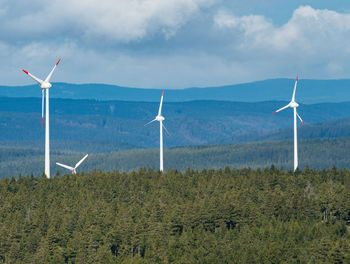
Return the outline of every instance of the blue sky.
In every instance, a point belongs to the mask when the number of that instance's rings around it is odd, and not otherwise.
[[[134,87],[170,88],[201,87],[224,85],[273,78],[285,77],[292,78],[298,73],[302,78],[327,79],[350,78],[350,1],[335,1],[315,0],[311,1],[253,0],[238,1],[233,0],[51,0],[1,0],[0,5],[0,76],[2,85],[19,85],[33,83],[20,70],[24,68],[44,79],[59,57],[63,57],[52,81],[79,83],[106,83]]]

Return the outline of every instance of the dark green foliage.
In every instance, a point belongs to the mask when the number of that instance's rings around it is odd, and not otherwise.
[[[323,263],[350,263],[350,236],[346,224],[350,219],[350,170],[334,168],[320,171],[308,169],[295,173],[275,168],[260,170],[244,169],[238,170],[227,167],[221,171],[210,170],[196,171],[188,169],[183,174],[172,169],[163,174],[157,171],[141,169],[137,172],[124,173],[95,171],[87,174],[65,175],[48,180],[40,177],[3,178],[0,182],[0,263]]]

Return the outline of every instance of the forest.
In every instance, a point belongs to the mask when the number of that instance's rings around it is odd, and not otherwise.
[[[128,173],[95,171],[81,174],[56,176],[51,179],[35,176],[0,179],[0,263],[350,263],[350,170],[336,168],[317,170],[307,168],[293,172],[272,166],[267,169],[211,169],[198,171],[189,169],[183,172],[168,170],[165,174],[148,168]]]
[[[231,168],[242,168],[249,167],[254,169],[269,167],[274,164],[278,168],[292,169],[293,165],[293,142],[288,140],[280,141],[255,142],[224,145],[214,145],[168,148],[164,150],[164,169],[174,169],[184,172],[188,167],[196,170],[211,169],[224,169],[227,165]],[[299,167],[302,169],[307,166],[314,169],[330,168],[334,166],[341,168],[349,168],[350,152],[350,138],[336,138],[334,139],[312,139],[299,141]],[[78,169],[81,173],[95,170],[110,171],[116,170],[128,172],[142,168],[151,168],[155,170],[159,168],[159,148],[154,149],[135,149],[103,153],[91,153],[86,161]],[[32,173],[36,175],[41,175],[44,169],[44,149],[13,147],[0,147],[0,178],[22,175],[28,176]],[[89,150],[96,150],[101,149],[97,142],[80,143],[86,152],[79,153],[75,152],[58,150],[59,144],[53,140],[51,155],[51,174],[60,173],[60,174],[68,172],[54,163],[59,162],[69,165],[75,165]]]
[[[289,102],[273,101],[249,103],[243,102],[215,101],[196,101],[171,103],[164,97],[164,124],[168,130],[170,135],[166,135],[164,141],[167,147],[185,146],[211,144],[226,144],[266,140],[276,140],[293,139],[293,118],[292,111],[283,111],[274,116],[272,112]],[[155,103],[146,102],[107,101],[62,99],[54,98],[50,99],[50,141],[59,141],[60,150],[70,150],[80,152],[86,150],[85,144],[99,143],[99,152],[107,152],[121,149],[142,148],[153,148],[159,146],[159,130],[155,124],[143,126],[154,118],[158,110],[160,97],[160,93]],[[41,147],[44,142],[44,131],[41,125],[41,98],[4,98],[0,97],[0,145],[8,144],[12,146],[32,146]],[[350,101],[341,103],[325,103],[308,105],[300,104],[299,112],[306,123],[305,127],[299,122],[299,138],[307,139],[318,137],[323,138],[348,137],[350,124]],[[84,144],[75,144],[83,140]],[[95,152],[91,148],[87,152]]]

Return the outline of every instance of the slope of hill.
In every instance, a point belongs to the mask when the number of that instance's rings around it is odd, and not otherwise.
[[[204,169],[215,169],[224,168],[227,166],[234,168],[264,168],[269,167],[273,164],[277,167],[283,167],[287,169],[292,169],[293,165],[293,141],[264,141],[266,142],[245,143],[226,145],[187,147],[165,149],[164,154],[164,165],[165,169],[176,169],[184,172],[187,168],[199,170]],[[307,166],[318,169],[329,168],[335,166],[342,168],[350,168],[350,151],[350,138],[339,138],[335,139],[323,139],[301,140],[299,143],[299,167],[303,168]],[[80,166],[79,171],[91,171],[95,170],[112,171],[114,170],[125,171],[137,170],[142,167],[157,169],[159,168],[159,149],[134,149],[107,153],[91,154],[89,158]],[[1,161],[0,164],[0,177],[24,175],[30,175],[32,172],[35,175],[41,175],[43,171],[44,161],[44,155],[43,150],[22,148],[1,147],[0,152]],[[61,173],[67,173],[67,171],[54,164],[58,162],[70,165],[75,165],[85,153],[74,153],[70,152],[54,151],[51,156],[51,161],[52,175],[57,171]],[[7,153],[13,153],[8,156]]]
[[[248,83],[216,87],[198,88],[191,88],[175,90],[166,90],[166,102],[174,102],[198,100],[215,100],[236,101],[253,102],[275,100],[289,100],[291,96],[294,83],[294,79],[273,79]],[[106,100],[140,101],[157,102],[160,96],[160,90],[156,89],[150,89],[130,88],[104,84],[80,84],[54,83],[54,89],[49,90],[51,98],[91,99]],[[305,103],[336,102],[350,101],[350,80],[346,79],[338,80],[307,80],[299,79],[297,95],[298,101]],[[13,97],[41,97],[40,90],[37,85],[31,85],[29,86],[18,86],[14,87],[8,86],[0,86],[0,96]]]
[[[158,147],[159,133],[156,123],[144,128],[145,123],[153,119],[158,109],[158,103],[140,102],[106,101],[59,99],[51,99],[50,114],[51,140],[58,143],[53,145],[53,149],[83,152],[94,152],[115,151],[121,149]],[[225,144],[260,140],[282,129],[292,127],[292,113],[289,109],[273,116],[272,112],[287,103],[282,101],[275,101],[252,103],[213,101],[194,101],[190,102],[172,103],[165,102],[163,109],[165,124],[171,135],[165,137],[165,147],[208,144]],[[41,100],[37,98],[0,98],[0,141],[2,145],[14,146],[42,147],[44,132],[41,126]],[[332,119],[350,116],[350,102],[343,103],[328,103],[308,105],[301,105],[299,111],[308,125],[300,130],[308,128],[313,124]]]
[[[299,129],[298,136],[300,139],[323,138],[350,137],[350,117],[342,118],[329,120],[322,122],[314,124],[308,124],[305,126],[303,126]],[[279,140],[288,139],[292,138],[293,134],[293,130],[290,128],[286,129],[281,129],[276,132],[260,138],[262,140]]]

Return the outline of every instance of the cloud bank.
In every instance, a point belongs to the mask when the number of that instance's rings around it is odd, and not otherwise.
[[[44,0],[38,0],[30,1],[30,6],[27,0],[16,0],[14,4],[12,0],[6,0],[0,6],[0,19],[2,16],[1,30],[24,38],[40,38],[47,36],[54,37],[54,35],[65,34],[72,38],[97,38],[101,37],[111,41],[122,42],[128,42],[142,39],[157,33],[162,33],[168,38],[175,34],[178,29],[182,26],[190,19],[192,15],[198,12],[203,8],[209,7],[216,3],[216,0],[83,0],[52,0],[48,1]],[[23,10],[18,14],[16,10]]]
[[[0,4],[0,54],[1,58],[0,71],[1,84],[27,84],[31,81],[22,77],[20,70],[24,66],[38,75],[46,75],[58,57],[62,57],[61,69],[55,72],[55,80],[76,83],[99,82],[138,87],[179,88],[195,86],[212,86],[280,77],[292,77],[298,74],[303,78],[349,78],[350,56],[350,14],[305,6],[301,6],[295,9],[285,23],[276,24],[272,18],[259,14],[236,15],[235,10],[219,0],[78,0],[31,0],[2,0]]]
[[[328,10],[316,10],[309,6],[302,6],[295,10],[291,18],[287,23],[280,27],[274,26],[268,19],[263,16],[252,15],[240,17],[234,16],[222,11],[217,14],[214,19],[217,26],[221,29],[229,29],[241,34],[241,40],[243,40],[245,45],[254,46],[258,46],[265,49],[268,48],[278,51],[283,50],[288,50],[297,48],[301,50],[310,52],[324,47],[331,50],[341,48],[349,51],[348,45],[343,41],[348,41],[350,37],[350,14],[342,14]],[[329,45],[328,47],[324,45],[326,41]]]
[[[350,49],[348,44],[350,40],[350,14],[347,13],[343,14],[326,9],[322,10],[315,9],[309,6],[301,6],[294,11],[292,16],[289,21],[281,26],[276,26],[267,18],[263,16],[251,15],[238,17],[233,15],[226,11],[220,11],[215,15],[214,22],[217,28],[233,36],[238,40],[232,48],[235,52],[251,58],[256,57],[256,60],[266,59],[266,66],[280,72],[279,67],[281,70],[295,68],[296,72],[301,71],[312,78],[337,78],[349,76],[347,71]],[[289,64],[293,66],[285,66]]]

